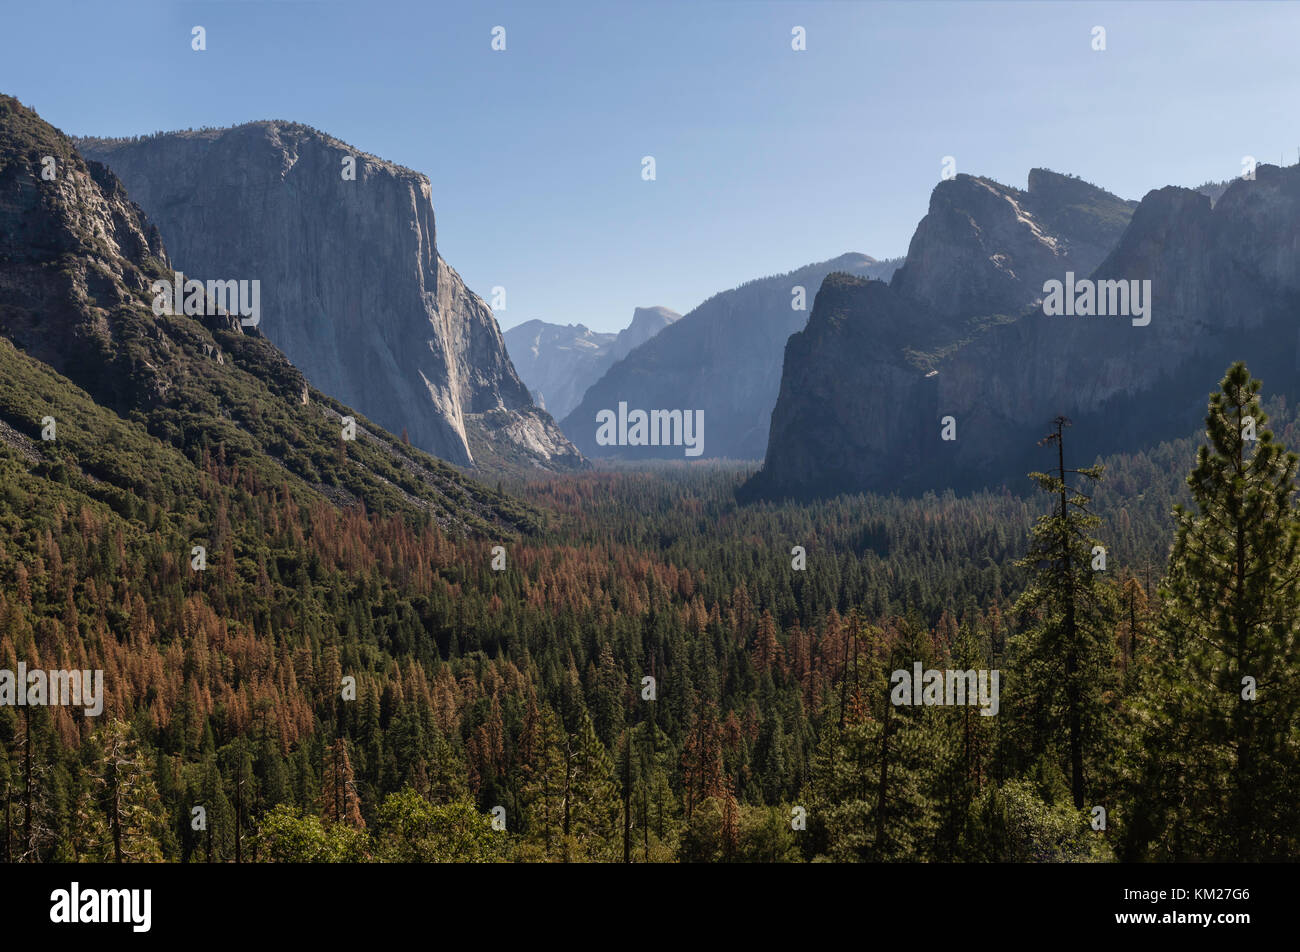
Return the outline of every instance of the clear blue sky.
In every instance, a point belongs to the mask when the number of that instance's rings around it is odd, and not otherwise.
[[[533,317],[618,330],[638,305],[665,305],[684,313],[718,290],[852,250],[883,258],[903,254],[947,154],[961,170],[1021,187],[1035,164],[1074,173],[1132,199],[1165,184],[1194,185],[1239,174],[1243,155],[1294,164],[1300,142],[1299,5],[1288,3],[764,2],[741,0],[624,3],[290,2],[7,2],[0,19],[0,86],[71,134],[121,135],[276,118],[305,122],[365,150],[428,174],[432,182],[441,254],[485,298],[494,284],[508,289],[503,328]],[[492,52],[490,31],[498,24],[507,29],[507,51]],[[208,51],[191,51],[190,28],[206,27]],[[641,157],[656,157],[658,181],[641,181]],[[1107,51],[1091,50],[1092,26],[1107,28]],[[790,50],[794,25],[807,28],[807,51]]]

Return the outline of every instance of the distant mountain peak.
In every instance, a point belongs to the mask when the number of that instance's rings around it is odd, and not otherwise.
[[[528,321],[506,331],[504,337],[512,359],[536,400],[558,418],[563,417],[576,405],[590,385],[600,378],[611,365],[679,319],[681,315],[665,306],[635,307],[631,323],[617,334],[592,331],[581,323],[564,325],[535,320]]]
[[[635,328],[639,323],[651,321],[659,321],[665,324],[672,323],[682,317],[679,313],[663,306],[638,307],[634,309],[633,318],[627,329]]]
[[[618,334],[610,349],[614,361],[620,360],[638,346],[647,341],[662,330],[681,319],[682,315],[666,307],[661,306],[635,307],[631,323]]]

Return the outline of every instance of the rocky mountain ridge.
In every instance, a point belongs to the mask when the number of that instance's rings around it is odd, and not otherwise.
[[[1145,195],[1115,243],[1093,270],[1083,271],[1088,257],[1051,261],[1029,257],[1028,280],[1004,284],[1000,305],[1037,298],[1012,314],[937,313],[925,303],[936,298],[934,287],[917,294],[903,268],[890,285],[834,275],[823,284],[806,330],[790,339],[765,467],[748,488],[754,494],[802,496],[861,490],[905,491],[999,485],[1023,489],[1025,471],[1043,466],[1034,444],[1057,413],[1072,417],[1071,445],[1077,461],[1187,435],[1188,422],[1202,416],[1205,395],[1232,361],[1243,358],[1272,391],[1296,395],[1300,358],[1294,314],[1300,299],[1300,167],[1259,166],[1255,181],[1234,180],[1216,201],[1196,190],[1168,186]],[[1064,279],[1066,270],[1078,270],[1079,283],[1150,282],[1150,321],[1144,327],[1128,315],[1048,317],[1033,282]],[[988,303],[986,275],[1002,269],[999,263],[980,260],[944,273],[937,254],[928,263],[956,300]],[[956,439],[941,439],[941,420],[953,417]],[[972,229],[964,222],[948,245],[959,246]]]

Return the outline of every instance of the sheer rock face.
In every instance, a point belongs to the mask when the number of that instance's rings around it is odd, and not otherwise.
[[[637,307],[630,325],[618,333],[596,332],[581,324],[561,325],[532,319],[506,331],[504,336],[512,361],[538,404],[560,420],[579,403],[589,386],[601,377],[612,365],[665,328],[680,319],[681,315],[665,307]]]
[[[941,318],[892,291],[889,285],[842,273],[829,274],[818,292],[808,327],[788,340],[780,392],[772,417],[769,447],[764,468],[751,484],[774,495],[812,496],[827,488],[882,486],[891,482],[894,473],[912,473],[930,461],[932,446],[916,436],[916,420],[933,417],[936,406],[935,382],[909,363],[904,349],[923,321],[935,329],[942,326]]]
[[[80,150],[111,168],[164,234],[176,269],[199,279],[258,279],[261,283],[261,331],[301,368],[315,387],[357,408],[392,432],[406,432],[412,444],[462,465],[472,463],[469,431],[478,427],[488,440],[522,438],[534,465],[570,466],[582,460],[548,415],[536,408],[510,362],[493,313],[438,254],[430,184],[426,176],[366,154],[302,125],[259,121],[227,130],[173,133],[136,140],[79,140]],[[483,425],[483,414],[511,416],[509,427]],[[355,157],[355,180],[344,179],[344,159]]]
[[[703,457],[760,459],[767,445],[769,423],[781,382],[782,356],[787,339],[806,324],[813,297],[826,275],[837,270],[870,277],[889,277],[898,262],[879,261],[862,254],[851,253],[784,274],[751,281],[735,289],[716,294],[613,365],[601,379],[589,387],[580,404],[561,422],[565,431],[586,455],[629,458],[683,458],[682,447],[603,446],[596,443],[596,414],[605,409],[616,411],[621,401],[630,409],[703,411],[704,426]],[[804,309],[794,308],[793,288],[804,287]]]
[[[1233,360],[1244,359],[1269,392],[1300,396],[1300,343],[1295,316],[1300,302],[1300,167],[1259,166],[1256,181],[1235,181],[1212,207],[1209,196],[1173,186],[1148,193],[1115,244],[1089,275],[1076,260],[1064,259],[1003,299],[1043,298],[1042,283],[1074,270],[1076,279],[1150,281],[1150,324],[1135,327],[1130,316],[1046,316],[1039,299],[1009,317],[940,312],[915,296],[917,272],[900,271],[892,286],[831,276],[822,286],[807,329],[790,340],[765,468],[749,486],[757,494],[807,496],[846,491],[1026,486],[1025,472],[1046,465],[1036,443],[1058,413],[1073,419],[1069,446],[1076,462],[1190,434],[1204,415],[1205,397]],[[976,261],[976,268],[954,264],[953,298],[988,303],[986,276],[999,269]],[[966,237],[995,231],[976,218],[946,247],[969,248]],[[956,440],[941,441],[941,418],[955,418]],[[926,268],[938,276],[943,257],[935,255]],[[1080,236],[1066,231],[1065,241],[1080,248]],[[944,246],[930,235],[922,245]]]

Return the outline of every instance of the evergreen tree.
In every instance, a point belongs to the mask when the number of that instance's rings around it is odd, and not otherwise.
[[[879,657],[874,647],[861,660],[861,701],[847,709],[845,730],[829,730],[814,759],[809,795],[809,829],[814,835],[814,848],[836,861],[914,861],[925,857],[935,828],[934,807],[927,792],[936,753],[934,719],[943,713],[937,708],[894,702],[891,673],[903,670],[910,678],[915,661],[927,666],[933,659],[928,632],[913,620],[897,619],[894,632],[886,633],[887,648]]]
[[[1176,534],[1163,589],[1158,652],[1146,684],[1149,701],[1139,710],[1148,757],[1137,812],[1148,819],[1135,830],[1129,844],[1136,851],[1176,859],[1256,860],[1293,858],[1300,847],[1300,816],[1294,793],[1300,737],[1300,650],[1300,532],[1295,499],[1298,458],[1273,439],[1259,401],[1260,384],[1240,361],[1232,366],[1209,402],[1206,437],[1188,482],[1196,509],[1175,508]]]
[[[202,805],[205,810],[205,830],[192,831],[196,852],[207,862],[221,862],[233,857],[234,827],[235,818],[233,808],[226,795],[217,764],[215,754],[208,754],[201,766],[201,776],[193,799],[194,805]],[[187,828],[191,825],[186,814]]]
[[[523,796],[526,807],[529,834],[540,841],[548,857],[563,835],[564,800],[566,779],[565,736],[559,718],[549,705],[543,704],[532,709],[526,722],[523,744],[527,753],[522,768],[525,776]]]
[[[571,850],[576,846],[580,858],[611,860],[622,854],[616,848],[619,810],[619,791],[615,779],[614,764],[598,737],[590,716],[584,708],[580,710],[577,734],[565,736],[565,779],[563,809],[563,819],[567,858],[576,858]]]
[[[41,730],[32,720],[48,723],[48,716],[41,710],[27,707],[22,715],[20,731],[15,739],[18,766],[16,787],[21,808],[18,816],[11,815],[8,822],[14,831],[15,859],[22,862],[39,862],[45,855],[55,839],[55,819],[50,790],[52,772],[44,741],[49,729]],[[17,832],[21,823],[21,835]]]
[[[1055,497],[1054,509],[1039,517],[1032,529],[1028,555],[1017,564],[1029,570],[1029,584],[1015,605],[1026,626],[1011,645],[1015,672],[1006,706],[1016,723],[1010,734],[1014,751],[1031,763],[1043,754],[1063,757],[1075,809],[1083,809],[1089,786],[1089,767],[1101,761],[1112,730],[1112,717],[1105,698],[1113,680],[1113,591],[1096,568],[1098,542],[1090,536],[1100,521],[1090,510],[1091,494],[1070,484],[1071,476],[1080,476],[1089,489],[1102,478],[1101,466],[1072,469],[1065,466],[1064,429],[1071,421],[1059,416],[1042,444],[1056,447],[1056,472],[1030,474],[1041,490]]]
[[[973,858],[969,853],[974,819],[974,806],[989,779],[989,767],[996,738],[997,716],[983,714],[979,705],[969,704],[954,710],[942,712],[935,741],[936,769],[932,796],[939,812],[939,825],[935,835],[934,856],[947,861]],[[950,653],[950,667],[959,671],[986,669],[990,667],[988,646],[978,629],[973,609],[966,612],[953,640]]]

